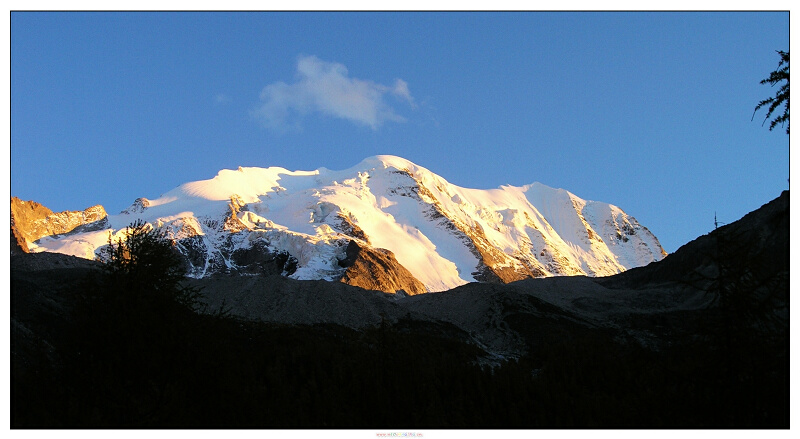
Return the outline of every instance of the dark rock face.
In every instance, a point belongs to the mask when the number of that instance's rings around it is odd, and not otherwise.
[[[348,236],[361,240],[368,244],[369,244],[369,239],[363,230],[350,218],[341,214],[341,212],[335,217],[333,225],[335,229]]]
[[[286,251],[278,252],[271,251],[266,243],[262,241],[258,241],[248,248],[240,248],[234,251],[231,256],[230,260],[238,266],[238,271],[242,273],[253,274],[274,275],[290,275],[296,271],[297,265],[297,260]]]
[[[176,241],[176,248],[183,257],[186,263],[187,272],[194,274],[199,271],[201,272],[206,269],[207,263],[210,259],[209,251],[203,240],[203,236],[193,236]]]
[[[346,268],[340,282],[367,289],[394,293],[402,291],[409,295],[421,294],[427,292],[425,286],[397,261],[393,253],[388,250],[361,246],[355,241],[350,241],[346,249],[346,257],[340,261],[339,265]]]
[[[10,232],[11,232],[11,254],[13,255],[21,253],[28,253],[29,250],[24,238],[20,235],[19,231],[12,225]]]
[[[339,266],[346,268],[354,265],[361,251],[361,247],[354,241],[350,241],[347,246],[345,252],[345,258],[339,261]]]

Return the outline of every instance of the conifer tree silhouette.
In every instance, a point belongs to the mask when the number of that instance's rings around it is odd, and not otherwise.
[[[760,101],[754,110],[753,118],[758,110],[764,106],[769,105],[764,121],[764,124],[771,117],[774,111],[783,104],[784,108],[783,114],[778,115],[771,121],[769,129],[771,131],[779,124],[786,125],[786,133],[789,134],[789,52],[777,51],[781,58],[777,69],[771,73],[769,77],[759,82],[762,84],[769,84],[773,86],[783,81],[786,81],[778,90],[775,96]]]

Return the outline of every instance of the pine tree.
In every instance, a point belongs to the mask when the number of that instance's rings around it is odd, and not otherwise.
[[[784,108],[783,114],[777,116],[771,121],[769,129],[771,132],[777,124],[786,125],[786,133],[789,134],[789,52],[777,51],[781,58],[777,69],[771,73],[769,77],[759,82],[762,84],[769,84],[773,86],[783,81],[786,81],[778,90],[775,96],[761,101],[755,108],[753,118],[758,110],[764,106],[769,105],[764,123],[770,118],[775,110],[783,104]]]
[[[185,273],[184,265],[172,242],[162,233],[140,219],[126,228],[124,235],[115,241],[109,235],[109,243],[101,257],[113,290],[135,295],[140,299],[171,300],[188,308],[193,308],[199,304],[199,293],[197,289],[182,285]]]

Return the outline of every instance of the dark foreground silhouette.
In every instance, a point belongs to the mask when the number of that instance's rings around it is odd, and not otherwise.
[[[789,428],[788,323],[775,315],[788,306],[788,196],[785,192],[786,212],[770,216],[771,226],[743,238],[741,225],[712,233],[694,252],[670,255],[663,263],[597,282],[632,286],[662,282],[669,278],[705,291],[712,299],[709,307],[682,312],[641,314],[625,322],[626,327],[595,327],[562,310],[540,306],[535,314],[506,309],[504,323],[524,340],[527,350],[516,358],[496,356],[476,345],[464,331],[448,323],[417,320],[411,315],[358,330],[332,324],[294,325],[246,321],[221,312],[197,313],[164,295],[132,294],[93,265],[57,255],[19,255],[12,257],[11,428],[665,428]],[[654,334],[655,347],[624,335],[633,331]],[[785,229],[785,240],[780,236],[762,231]]]

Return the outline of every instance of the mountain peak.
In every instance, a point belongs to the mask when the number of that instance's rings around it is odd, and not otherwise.
[[[505,186],[490,190],[469,189],[453,185],[431,171],[399,156],[375,155],[346,170],[290,171],[280,167],[240,167],[235,170],[223,170],[211,179],[185,183],[155,199],[140,198],[119,215],[108,216],[104,227],[59,236],[44,236],[31,243],[31,251],[52,251],[93,258],[108,241],[109,234],[116,235],[137,218],[167,231],[186,260],[188,274],[200,277],[222,272],[245,273],[275,273],[299,279],[337,280],[392,292],[401,289],[411,294],[425,290],[440,291],[473,281],[509,282],[526,278],[559,275],[610,275],[663,258],[665,254],[654,235],[617,207],[604,203],[584,200],[564,190],[535,183],[521,187]]]
[[[368,157],[361,161],[356,167],[359,168],[380,167],[387,168],[392,167],[398,169],[404,169],[410,167],[417,167],[417,165],[406,159],[398,156],[390,155],[373,155],[375,156]]]

